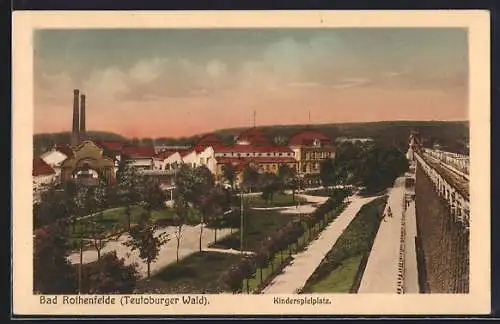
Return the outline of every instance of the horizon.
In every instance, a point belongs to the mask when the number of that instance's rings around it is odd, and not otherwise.
[[[283,127],[303,127],[305,128],[311,126],[321,127],[345,125],[363,124],[386,123],[469,123],[469,120],[462,120],[391,120],[377,121],[359,122],[329,123],[307,124],[293,124],[283,125],[279,124],[271,125],[257,125],[254,127],[260,129],[264,128]],[[198,133],[188,136],[175,137],[165,136],[159,136],[129,137],[122,134],[107,130],[87,130],[86,133],[108,133],[122,137],[127,140],[138,139],[151,139],[156,140],[165,138],[176,140],[198,137],[208,134],[222,132],[227,132],[252,128],[254,126],[244,126],[240,127],[233,127],[213,130],[208,132]],[[54,132],[34,133],[33,136],[50,135],[58,135],[67,133],[70,134],[72,130],[65,130],[58,132]]]
[[[33,134],[66,132],[71,130],[73,88],[87,95],[87,128],[116,133],[128,138],[189,137],[224,129],[258,127],[289,125],[378,122],[392,120],[428,121],[468,120],[468,42],[465,28],[333,28],[329,29],[201,29],[55,30],[37,30],[34,39],[35,122]]]

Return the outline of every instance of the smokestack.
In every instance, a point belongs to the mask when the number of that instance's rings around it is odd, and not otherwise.
[[[85,94],[81,94],[80,99],[80,136],[81,140],[85,140],[86,138],[86,124],[85,126],[86,115],[85,106],[86,96]]]
[[[74,88],[73,114],[73,121],[72,128],[71,141],[71,145],[74,146],[78,145],[79,141],[79,127],[80,129],[79,120],[79,90]]]

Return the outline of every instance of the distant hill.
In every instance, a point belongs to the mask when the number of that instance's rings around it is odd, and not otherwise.
[[[278,125],[257,127],[272,139],[278,139],[284,144],[291,135],[307,128],[314,128],[323,132],[333,139],[340,137],[361,138],[370,138],[388,144],[393,144],[404,150],[408,144],[408,138],[411,131],[418,131],[423,139],[424,145],[429,146],[440,144],[443,149],[459,153],[468,154],[469,130],[469,122],[465,121],[448,122],[442,121],[386,121],[382,122],[349,123],[331,124],[303,125]],[[130,139],[112,132],[89,131],[88,136],[93,139],[108,140],[119,140],[139,144],[171,145],[192,145],[204,134],[180,138],[169,138],[165,137],[153,139]],[[34,147],[36,154],[44,151],[57,143],[70,143],[70,132],[49,134],[34,134]],[[231,128],[218,130],[214,132],[224,143],[229,144],[233,142],[235,137],[247,128]]]
[[[454,152],[468,154],[468,150],[467,145],[469,141],[469,123],[465,121],[452,122],[434,121],[385,121],[383,122],[353,123],[304,125],[276,126],[267,126],[259,127],[262,131],[271,138],[283,137],[288,138],[293,134],[309,127],[317,129],[334,139],[339,137],[360,138],[372,138],[379,141],[396,145],[402,149],[406,149],[408,142],[408,138],[411,131],[419,131],[425,146],[431,146],[435,144],[440,144],[442,148]],[[230,129],[216,130],[215,134],[219,135],[223,140],[228,140],[233,138],[247,128],[234,128]]]
[[[38,155],[52,148],[56,144],[70,144],[71,132],[61,132],[57,133],[45,133],[35,134],[33,137],[34,154]],[[94,140],[111,140],[126,141],[126,138],[118,134],[110,132],[100,131],[87,131],[87,137]]]

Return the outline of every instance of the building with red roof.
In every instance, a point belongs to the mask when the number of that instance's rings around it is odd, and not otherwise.
[[[299,173],[305,176],[315,176],[319,175],[321,162],[327,159],[335,157],[335,148],[333,140],[321,131],[314,129],[306,129],[291,136],[288,143],[289,147],[294,151],[298,164],[298,169]]]
[[[48,186],[55,182],[57,179],[57,175],[55,170],[47,163],[40,157],[34,157],[33,160],[32,177],[33,175],[33,189],[35,196],[39,194],[39,192],[43,190]]]
[[[122,149],[121,154],[121,158],[125,160],[128,164],[140,170],[153,170],[155,165],[155,158],[157,155],[153,146],[141,146],[125,145]]]
[[[241,133],[236,139],[236,143],[240,145],[252,145],[256,146],[263,145],[267,145],[271,144],[271,142],[269,138],[261,131],[255,127],[253,127]]]

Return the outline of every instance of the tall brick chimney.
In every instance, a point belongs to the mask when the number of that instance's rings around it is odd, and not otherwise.
[[[73,111],[73,118],[72,129],[71,140],[71,144],[73,147],[78,145],[79,143],[79,130],[80,126],[79,121],[79,91],[78,89],[74,89]]]
[[[85,110],[86,96],[85,94],[81,94],[80,97],[80,131],[79,129],[80,135],[79,133],[81,141],[86,139],[86,124],[85,126],[86,118],[86,112]]]

